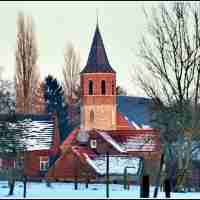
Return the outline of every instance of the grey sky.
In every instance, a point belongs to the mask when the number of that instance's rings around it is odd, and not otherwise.
[[[49,73],[61,78],[61,71],[64,60],[63,57],[63,53],[67,42],[71,41],[80,52],[82,63],[81,67],[84,67],[88,56],[96,24],[96,10],[98,7],[99,13],[99,24],[104,43],[111,66],[117,71],[117,84],[126,88],[130,94],[137,95],[143,95],[138,88],[132,84],[130,74],[131,67],[139,67],[138,62],[138,58],[136,55],[141,34],[145,32],[145,20],[142,8],[144,5],[148,10],[151,6],[159,4],[156,2],[102,2],[57,2],[59,1],[53,2],[2,2],[0,4],[0,24],[1,28],[0,35],[0,65],[5,67],[5,77],[10,79],[14,76],[15,57],[14,57],[16,42],[16,25],[17,15],[19,11],[24,11],[24,13],[33,17],[36,28],[36,32],[39,54],[38,64],[40,68],[42,78]]]

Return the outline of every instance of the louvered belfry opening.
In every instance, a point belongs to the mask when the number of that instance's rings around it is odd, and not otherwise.
[[[91,79],[89,82],[89,95],[93,95],[93,81]]]
[[[101,83],[101,93],[102,95],[106,95],[106,84],[105,80],[102,80]]]

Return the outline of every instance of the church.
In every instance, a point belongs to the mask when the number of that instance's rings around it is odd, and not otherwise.
[[[158,169],[161,155],[161,149],[159,131],[150,126],[150,118],[151,114],[150,109],[151,100],[146,98],[123,96],[116,96],[116,72],[111,66],[108,59],[98,24],[97,23],[86,66],[83,69],[80,74],[82,94],[81,97],[81,126],[72,131],[60,146],[60,154],[58,158],[48,170],[48,179],[56,181],[73,181],[75,178],[79,180],[89,179],[96,181],[104,180],[106,173],[106,153],[109,153],[109,172],[112,181],[117,181],[123,178],[125,168],[129,168],[130,175],[137,176],[140,172],[142,162],[146,172],[149,173]]]
[[[28,148],[24,158],[25,173],[29,180],[40,180],[46,178],[53,181],[74,181],[75,179],[81,181],[88,179],[92,181],[101,181],[105,180],[106,174],[106,155],[109,155],[109,170],[110,180],[114,182],[122,180],[126,169],[128,169],[128,174],[134,179],[144,172],[150,175],[153,173],[155,178],[156,171],[159,167],[161,152],[161,147],[159,130],[153,128],[151,124],[151,117],[152,113],[151,108],[152,103],[151,99],[141,97],[125,96],[118,96],[116,93],[116,78],[117,74],[110,64],[106,52],[98,23],[97,23],[86,65],[80,73],[81,87],[81,125],[75,129],[61,142],[60,137],[56,115],[49,115],[41,112],[44,108],[43,103],[39,104],[43,106],[37,108],[35,112],[28,114],[20,113],[20,110],[16,110],[18,118],[22,120],[29,118],[30,122],[23,122],[22,126],[16,127],[15,123],[13,126],[19,129],[25,126],[31,139],[26,141]],[[0,168],[7,168],[11,166],[15,166],[15,160],[9,160],[0,156]],[[1,116],[0,121],[8,121],[8,116]]]

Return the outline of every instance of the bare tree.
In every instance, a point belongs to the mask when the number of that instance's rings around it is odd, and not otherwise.
[[[16,94],[16,110],[17,112],[28,113],[32,112],[32,108],[33,94],[39,78],[39,75],[37,63],[37,58],[38,58],[36,41],[34,28],[33,19],[29,16],[25,16],[21,11],[18,16],[17,25],[17,44],[15,56],[16,58],[16,72],[15,76]]]
[[[11,119],[15,111],[15,107],[14,90],[14,85],[12,81],[3,79],[2,76],[4,68],[0,67],[0,145],[0,157],[8,159],[14,156],[12,155],[15,154],[15,148],[18,143],[17,133],[13,131],[10,131],[10,125],[8,121],[7,120],[1,121],[1,119],[5,117],[6,116],[11,116]],[[8,178],[8,181],[10,188],[9,194],[12,194],[14,189],[14,182],[15,182],[14,178],[16,175],[12,167],[10,170],[5,170],[1,169],[0,171],[2,176]]]
[[[4,67],[0,66],[0,114],[5,114],[9,113],[10,114],[14,112],[15,110],[15,100],[14,96],[15,96],[14,86],[14,82],[10,80],[3,79],[2,75],[4,70]]]
[[[69,103],[70,99],[76,98],[80,98],[79,92],[78,92],[80,88],[80,81],[79,77],[80,73],[80,57],[78,53],[76,51],[72,43],[68,43],[64,54],[64,64],[63,71],[64,83],[64,87],[65,91],[66,99]]]
[[[196,6],[187,2],[174,2],[173,4],[167,5],[163,3],[157,8],[152,8],[152,15],[150,15],[145,11],[148,29],[148,34],[142,37],[139,56],[140,55],[143,61],[143,69],[137,72],[137,80],[141,87],[149,97],[153,99],[157,114],[155,121],[160,129],[162,142],[164,147],[172,147],[171,143],[175,144],[173,149],[174,153],[173,156],[177,155],[178,163],[178,169],[182,170],[183,174],[189,170],[191,166],[193,147],[194,147],[193,143],[200,139],[199,120],[199,96],[200,74],[200,11],[199,6]],[[178,191],[183,185],[184,183],[183,178],[180,182]]]
[[[68,105],[68,110],[69,122],[70,126],[75,128],[79,122],[80,116],[80,97],[81,93],[80,82],[80,56],[75,49],[75,48],[72,43],[68,43],[65,50],[64,57],[63,78],[64,76],[64,86],[65,98]]]
[[[44,91],[44,82],[40,81],[38,81],[36,86],[35,87],[33,98],[32,107],[32,113],[34,113],[39,114],[37,113],[44,114],[45,112],[45,106]]]

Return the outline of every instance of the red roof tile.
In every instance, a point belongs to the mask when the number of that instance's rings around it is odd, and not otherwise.
[[[94,151],[88,147],[86,146],[73,146],[72,148],[73,152],[74,152],[78,155],[80,156],[85,153],[86,154],[90,156],[95,156],[96,155]]]
[[[63,142],[62,145],[68,145],[72,143],[72,141],[74,141],[75,140],[77,135],[80,130],[80,128],[77,128],[73,130],[67,137]]]
[[[127,130],[107,131],[97,131],[99,135],[105,134],[101,137],[104,139],[108,142],[117,150],[122,153],[127,152],[132,152],[136,151],[136,152],[140,151],[144,152],[155,151],[159,151],[161,147],[159,133],[158,134],[155,130],[149,129],[144,129],[146,130],[139,129],[141,130]]]

